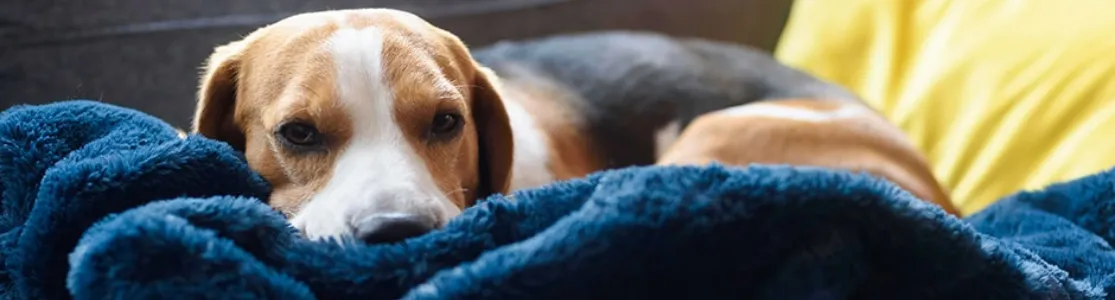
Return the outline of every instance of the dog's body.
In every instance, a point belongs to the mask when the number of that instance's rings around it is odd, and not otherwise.
[[[728,165],[745,166],[749,164],[787,164],[866,172],[887,179],[918,197],[941,206],[948,213],[959,216],[959,212],[952,204],[949,196],[937,181],[921,153],[907,141],[904,133],[880,115],[864,105],[857,103],[816,99],[779,99],[736,106],[708,113],[697,118],[662,156],[656,164],[663,165],[702,165],[714,162]]]
[[[695,39],[676,38],[644,32],[599,32],[502,43],[474,50],[476,60],[499,75],[506,102],[521,102],[529,116],[539,121],[551,144],[548,148],[550,179],[576,178],[593,171],[636,165],[653,164],[660,153],[692,119],[706,112],[764,99],[794,97],[822,98],[858,102],[857,97],[843,89],[778,63],[768,54],[741,46]],[[545,182],[524,180],[517,188],[529,187]],[[516,178],[532,176],[519,172]]]
[[[578,177],[602,169],[652,164],[688,122],[703,113],[764,99],[792,97],[859,101],[851,93],[775,62],[769,55],[737,46],[690,39],[678,39],[647,33],[617,32],[564,36],[530,41],[504,42],[471,53],[458,38],[408,13],[383,8],[302,13],[260,29],[241,40],[220,47],[211,55],[201,87],[193,131],[223,141],[244,152],[250,165],[275,187],[269,203],[290,216],[292,224],[312,239],[355,237],[367,242],[396,241],[440,227],[466,207],[487,196]]]

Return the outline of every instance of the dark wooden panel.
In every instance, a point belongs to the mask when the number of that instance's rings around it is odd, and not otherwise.
[[[434,23],[456,33],[472,46],[480,46],[502,39],[515,39],[562,33],[609,29],[653,30],[676,35],[701,37],[747,44],[768,50],[773,49],[788,13],[790,0],[403,0],[377,1],[337,0],[302,1],[298,0],[246,1],[66,0],[52,1],[30,0],[8,0],[0,2],[0,109],[23,103],[40,103],[73,98],[95,99],[139,109],[163,118],[176,125],[187,126],[192,113],[199,66],[214,46],[233,40],[260,26],[291,14],[313,10],[376,6],[403,8],[427,17]]]

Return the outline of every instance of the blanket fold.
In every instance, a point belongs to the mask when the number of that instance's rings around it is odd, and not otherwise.
[[[151,201],[179,197],[200,197],[214,195],[240,195],[264,198],[270,191],[263,179],[249,170],[240,157],[225,144],[196,137],[180,140],[171,126],[140,112],[90,101],[69,101],[50,105],[13,107],[0,114],[0,181],[2,192],[0,215],[0,251],[4,264],[0,285],[5,290],[0,295],[6,298],[54,299],[67,297],[65,286],[68,264],[65,258],[74,248],[84,230],[106,215],[120,212]]]
[[[0,299],[549,299],[740,299],[1106,299],[1115,285],[1115,253],[1109,245],[1115,236],[1115,171],[1010,196],[966,220],[957,219],[882,180],[868,175],[803,167],[771,166],[640,167],[600,172],[586,178],[487,199],[437,231],[394,245],[343,245],[305,240],[264,203],[270,187],[246,166],[242,156],[223,143],[195,136],[179,139],[171,127],[143,113],[90,101],[69,101],[46,105],[14,107],[0,114],[0,177]]]

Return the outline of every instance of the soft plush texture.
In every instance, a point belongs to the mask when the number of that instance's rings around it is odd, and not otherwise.
[[[926,152],[936,175],[949,187],[958,207],[970,214],[1019,189],[1035,189],[1099,172],[1115,164],[1115,92],[1115,38],[1111,38],[1115,25],[1115,0],[931,0],[814,0],[795,2],[775,55],[783,62],[851,89],[905,130],[917,146]]]
[[[394,245],[342,245],[304,240],[262,201],[269,188],[228,145],[198,137],[179,139],[170,127],[142,113],[94,102],[74,101],[13,108],[0,115],[0,173],[2,180],[0,299],[528,299],[1104,299],[1115,286],[1115,254],[1109,244],[1115,236],[1115,173],[1102,173],[1040,191],[1016,194],[965,221],[955,218],[888,183],[863,174],[781,166],[723,167],[640,167],[596,173],[583,180],[563,182],[506,197],[495,196],[470,209],[441,230]]]

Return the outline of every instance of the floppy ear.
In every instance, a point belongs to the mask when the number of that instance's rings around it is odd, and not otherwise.
[[[242,42],[234,42],[229,44],[217,47],[207,61],[207,65],[201,80],[193,123],[193,131],[205,137],[226,142],[238,151],[244,151],[245,143],[245,135],[234,121],[234,115],[237,98],[238,76],[242,51]]]
[[[472,90],[473,96],[472,109],[479,146],[479,163],[480,187],[476,195],[478,200],[493,194],[509,192],[513,152],[513,142],[509,119],[498,90],[496,77],[491,71],[475,63],[477,67]]]

